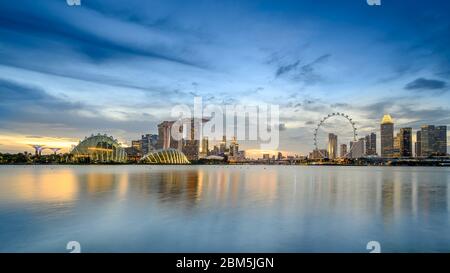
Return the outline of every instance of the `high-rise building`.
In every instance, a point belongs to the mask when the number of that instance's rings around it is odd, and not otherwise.
[[[338,142],[337,135],[331,133],[329,134],[328,145],[328,150],[329,158],[332,159],[336,159],[337,157],[337,152]]]
[[[353,158],[360,158],[364,156],[364,138],[361,138],[357,141],[351,141],[350,144],[350,157]]]
[[[394,137],[392,153],[391,152],[391,157],[397,158],[400,157],[400,133],[397,133]]]
[[[443,156],[447,155],[447,126],[436,126],[435,131],[435,135],[436,141],[435,146],[436,144],[435,151],[436,155]]]
[[[383,116],[383,118],[381,122],[380,131],[381,141],[381,156],[384,157],[391,157],[393,156],[394,136],[394,124],[391,116],[387,114]]]
[[[234,157],[238,155],[239,149],[239,144],[237,142],[236,137],[233,137],[233,141],[232,139],[230,146],[229,151],[230,156]]]
[[[400,157],[411,157],[412,155],[412,128],[407,127],[409,128],[402,128],[400,129],[399,138],[399,149]]]
[[[376,134],[374,133],[369,134],[371,135],[366,135],[365,140],[366,155],[377,155],[376,148]]]
[[[182,146],[182,152],[184,153],[188,160],[199,160],[200,142],[201,128],[200,126],[201,120],[192,118],[185,121],[185,124],[189,125],[186,127],[189,131],[185,132],[185,139],[183,139]]]
[[[283,158],[283,156],[281,152],[278,152],[277,159],[278,160],[282,160]]]
[[[208,137],[203,137],[202,140],[201,151],[201,155],[204,156],[208,156],[209,154],[209,144]]]
[[[222,140],[219,145],[219,152],[220,154],[224,154],[227,150],[226,141],[226,136],[224,135]]]
[[[148,154],[149,152],[154,150],[157,149],[158,139],[158,135],[152,134],[146,134],[141,136],[141,140],[139,141],[140,147],[139,151],[144,155]],[[132,143],[132,147],[136,147],[137,149],[138,141],[133,141]]]
[[[319,149],[321,150],[316,149],[314,150],[309,155],[309,159],[318,159],[329,158],[329,155],[327,149]]]
[[[445,156],[447,153],[447,127],[445,126],[425,125],[421,127],[421,156]]]
[[[421,130],[418,130],[416,133],[416,138],[415,149],[415,153],[416,157],[420,157],[422,156],[421,149]]]
[[[433,125],[425,125],[421,127],[421,155],[426,157],[428,156],[432,156],[434,153],[436,145],[435,136],[435,126]]]
[[[181,140],[175,140],[172,135],[172,127],[175,122],[173,121],[163,121],[162,123],[158,124],[158,139],[157,148],[160,149],[165,149],[172,148],[180,150],[182,145]],[[182,128],[179,129],[182,130]]]
[[[132,140],[132,144],[131,147],[132,147],[138,151],[138,152],[142,152],[142,141],[140,140]]]
[[[347,145],[345,144],[341,144],[340,147],[340,157],[342,158],[346,157],[347,153],[348,153],[347,150]]]

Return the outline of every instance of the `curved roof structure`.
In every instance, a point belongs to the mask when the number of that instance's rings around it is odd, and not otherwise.
[[[183,153],[176,149],[170,148],[168,149],[163,149],[152,151],[145,155],[141,158],[141,162],[151,164],[190,164],[190,162]]]
[[[86,138],[77,145],[70,153],[74,155],[75,159],[88,158],[92,161],[97,162],[125,162],[127,158],[125,150],[121,146],[113,137],[105,135],[92,135]]]

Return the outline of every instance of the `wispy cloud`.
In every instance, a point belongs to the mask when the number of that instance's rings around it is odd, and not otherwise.
[[[448,86],[447,82],[439,80],[433,79],[419,78],[409,83],[404,87],[406,90],[419,91],[428,91],[442,93],[448,91]]]

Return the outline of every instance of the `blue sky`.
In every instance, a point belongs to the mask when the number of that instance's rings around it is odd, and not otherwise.
[[[416,129],[423,124],[450,125],[450,110],[448,106],[450,86],[450,3],[446,1],[382,1],[382,6],[368,6],[365,0],[339,1],[260,1],[256,0],[224,1],[129,1],[82,0],[81,7],[68,6],[65,0],[22,0],[20,5],[13,1],[0,1],[0,151],[23,151],[26,144],[42,139],[55,145],[72,142],[96,132],[112,134],[127,143],[145,133],[156,133],[156,125],[162,120],[170,118],[170,109],[177,103],[192,103],[194,96],[202,96],[205,103],[272,103],[280,105],[281,121],[286,125],[280,136],[281,149],[305,154],[312,149],[312,133],[318,121],[330,112],[341,111],[352,116],[363,134],[378,130],[380,120],[384,113],[392,114],[397,127],[411,126]],[[257,147],[248,142],[247,148]]]

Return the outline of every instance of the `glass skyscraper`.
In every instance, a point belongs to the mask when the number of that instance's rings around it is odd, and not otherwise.
[[[412,155],[412,128],[402,128],[401,127],[399,136],[400,146],[400,156],[403,157],[411,157]]]
[[[381,140],[381,156],[384,157],[391,157],[393,156],[394,134],[394,124],[391,116],[387,114],[383,116],[383,118],[381,122],[380,130]]]

